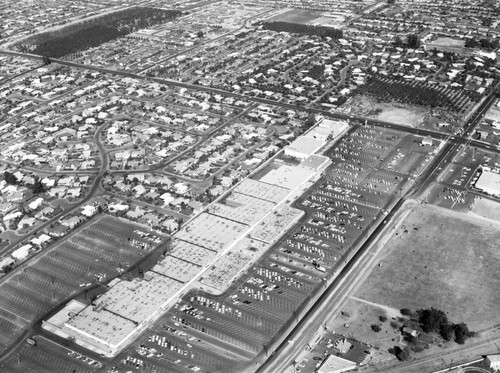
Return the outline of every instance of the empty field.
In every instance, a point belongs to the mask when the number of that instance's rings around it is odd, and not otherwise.
[[[265,20],[267,21],[275,21],[295,23],[300,23],[305,24],[309,23],[317,18],[321,16],[322,12],[317,11],[313,10],[301,9],[294,9]]]
[[[500,224],[490,220],[476,218],[469,214],[464,214],[429,205],[424,206],[411,213],[403,224],[389,241],[385,257],[381,260],[381,267],[376,268],[361,287],[356,296],[362,299],[400,309],[404,307],[414,309],[436,307],[447,312],[451,321],[458,322],[465,322],[474,330],[481,330],[500,323],[500,315],[497,310],[500,300],[500,273],[497,269],[500,265],[500,257],[497,246],[500,238]]]
[[[411,127],[417,127],[421,125],[428,111],[427,109],[409,104],[397,103],[392,102],[388,103],[380,102],[370,97],[362,95],[359,95],[354,98],[351,104],[353,111],[357,114],[369,116],[379,120],[385,121],[408,126]]]

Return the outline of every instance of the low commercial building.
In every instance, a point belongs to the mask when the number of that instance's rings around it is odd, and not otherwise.
[[[350,371],[356,369],[356,363],[339,357],[334,355],[330,355],[324,362],[321,366],[317,371],[319,373],[341,373]]]
[[[490,169],[485,167],[481,175],[477,181],[475,185],[476,188],[490,195],[500,197],[500,174],[490,171]]]
[[[284,153],[287,156],[303,160],[313,154],[326,144],[324,140],[312,138],[313,137],[300,136],[302,137],[297,138],[294,142],[285,148]]]
[[[306,133],[298,138],[292,143],[284,149],[284,155],[302,160],[303,160],[315,153],[320,149],[328,142],[336,139],[349,128],[348,122],[340,121],[336,121],[325,119],[321,119],[318,124]]]

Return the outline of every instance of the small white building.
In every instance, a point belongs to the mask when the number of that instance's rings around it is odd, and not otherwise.
[[[495,354],[497,355],[491,355],[487,356],[485,360],[488,365],[489,368],[495,371],[500,371],[500,354]]]
[[[424,146],[432,146],[433,144],[433,140],[430,136],[426,136],[423,140],[422,138],[421,144]]]
[[[330,355],[324,362],[321,366],[317,371],[319,373],[342,373],[356,369],[356,363],[334,355]]]

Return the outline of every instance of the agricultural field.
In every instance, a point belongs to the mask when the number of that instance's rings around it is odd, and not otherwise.
[[[370,95],[378,99],[389,102],[394,101],[404,103],[434,107],[440,107],[459,112],[468,112],[479,100],[480,96],[477,92],[473,92],[439,86],[439,85],[426,82],[407,81],[403,79],[397,79],[382,77],[372,77],[367,83],[358,89],[357,93]]]
[[[86,294],[87,290],[97,288],[125,271],[155,249],[162,240],[143,228],[106,215],[101,215],[47,249],[31,260],[30,265],[22,266],[3,278],[0,287],[0,325],[1,331],[0,346],[3,350],[15,341],[14,335],[19,336],[29,324],[35,322],[61,303],[78,294]]]
[[[446,311],[449,318],[455,322],[466,322],[472,330],[479,331],[499,323],[500,319],[497,311],[500,298],[497,290],[500,285],[500,276],[497,270],[500,260],[495,243],[500,239],[500,224],[489,220],[475,218],[470,215],[460,213],[430,205],[415,210],[395,232],[387,247],[385,256],[380,261],[381,267],[377,267],[370,275],[358,291],[355,297],[372,302],[376,302],[397,309],[405,308],[416,309],[434,307]]]
[[[162,23],[170,21],[182,14],[180,11],[141,7],[136,7],[111,13],[79,23],[73,24],[57,30],[40,34],[23,41],[23,43],[17,46],[20,51],[43,55],[56,58],[85,50],[89,48],[96,47],[106,42],[131,33],[137,30],[147,28]]]

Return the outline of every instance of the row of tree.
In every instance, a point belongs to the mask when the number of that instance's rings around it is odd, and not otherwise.
[[[496,39],[490,38],[492,39],[486,38],[479,39],[472,38],[468,38],[465,42],[465,47],[470,48],[478,48],[486,50],[493,50],[497,49],[500,45],[500,40],[495,38]]]
[[[330,37],[335,39],[339,39],[343,37],[343,33],[342,30],[329,27],[314,25],[301,24],[281,21],[272,21],[268,22],[262,22],[262,26],[266,29],[273,31],[280,32],[286,32],[309,35],[314,36],[326,37]]]
[[[416,319],[425,333],[438,333],[441,337],[447,341],[454,339],[458,344],[464,344],[466,339],[475,335],[475,333],[469,330],[468,326],[464,323],[455,324],[449,321],[445,312],[441,310],[432,307],[430,308],[417,310],[414,314],[411,310],[404,308],[400,310],[401,314]]]
[[[449,88],[443,91],[439,91],[431,84],[424,82],[407,81],[403,79],[394,78],[390,79],[382,79],[372,76],[365,85],[359,87],[357,92],[360,94],[366,94],[384,100],[394,101],[432,107],[446,107],[452,110],[460,111],[464,109],[464,102],[477,100],[477,96],[472,93],[455,89]]]
[[[450,322],[449,321],[444,311],[434,308],[428,309],[417,310],[418,320],[424,332],[435,332],[440,334],[442,338],[448,341],[454,339],[459,344],[464,344],[466,339],[475,335],[475,333],[469,330],[467,325],[464,323],[455,324]]]

